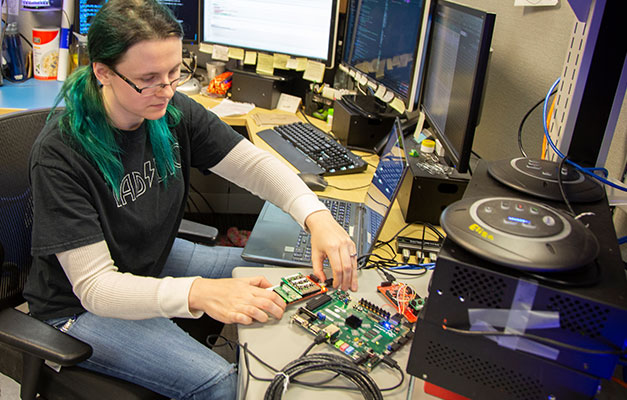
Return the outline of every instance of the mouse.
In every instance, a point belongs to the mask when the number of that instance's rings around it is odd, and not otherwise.
[[[320,175],[312,173],[299,173],[298,175],[309,188],[313,191],[324,191],[328,184],[328,182]]]

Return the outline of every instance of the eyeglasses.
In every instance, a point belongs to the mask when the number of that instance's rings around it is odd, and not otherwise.
[[[192,74],[190,72],[186,77],[180,76],[179,78],[175,79],[169,83],[161,83],[141,88],[140,88],[129,79],[125,76],[117,71],[116,69],[111,67],[111,70],[124,81],[132,87],[137,93],[142,94],[147,96],[154,95],[158,91],[165,88],[170,85],[175,91],[177,87],[187,82],[191,78]]]

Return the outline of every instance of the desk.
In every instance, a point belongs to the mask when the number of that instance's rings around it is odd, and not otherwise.
[[[43,81],[32,79],[19,83],[14,83],[4,79],[4,83],[0,88],[0,114],[12,112],[27,109],[32,109],[52,107],[53,102],[63,83],[59,81]]]
[[[267,324],[255,323],[247,326],[237,325],[240,344],[247,343],[250,350],[274,367],[279,369],[299,356],[312,342],[315,337],[302,328],[289,323],[290,318],[302,304],[297,303],[288,307],[281,321],[273,320]],[[286,400],[295,399],[318,399],[322,396],[331,399],[363,399],[359,392],[309,388],[298,385],[290,385],[288,390],[282,398]],[[365,299],[379,305],[385,304],[383,297],[376,292],[376,286],[383,280],[377,271],[371,270],[361,270],[359,274],[359,292],[349,294],[354,299]],[[281,282],[279,278],[299,272],[309,274],[312,270],[292,268],[260,268],[238,267],[233,270],[233,277],[243,277],[263,275],[273,284]],[[381,364],[375,367],[371,373],[379,388],[391,387],[397,384],[400,378],[399,372]],[[263,399],[268,383],[250,378],[246,399]],[[426,275],[402,280],[414,287],[419,295],[426,296],[431,270]],[[406,399],[409,379],[409,375],[405,372],[405,381],[400,387],[390,392],[383,392],[385,399],[399,400]],[[434,400],[439,399],[423,392],[423,380],[415,379],[412,400]],[[247,373],[242,354],[240,351],[239,372],[238,399],[243,400],[243,390]],[[400,367],[405,371],[411,342],[393,354],[392,358],[397,361]],[[251,371],[258,377],[271,378],[273,374],[251,357],[250,362]],[[323,352],[340,353],[326,343],[313,348],[310,353]],[[347,383],[341,379],[334,384],[342,385]]]

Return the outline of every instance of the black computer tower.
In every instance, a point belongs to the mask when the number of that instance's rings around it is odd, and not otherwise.
[[[231,99],[235,101],[255,104],[255,106],[271,110],[276,108],[281,92],[281,88],[282,80],[271,77],[267,77],[244,71],[234,71],[232,78]]]
[[[605,198],[599,202],[574,205],[576,212],[594,212],[585,219],[601,246],[599,255],[594,263],[569,272],[535,275],[490,262],[467,251],[447,237],[439,254],[429,287],[429,297],[418,321],[407,368],[408,373],[471,399],[592,399],[596,393],[601,379],[611,377],[618,359],[617,354],[594,354],[569,347],[573,346],[594,351],[611,352],[623,349],[627,339],[627,283],[608,204]],[[512,320],[519,324],[522,318],[544,317],[545,325],[535,325],[530,322],[524,333],[536,335],[556,342],[547,342],[509,337],[464,334],[445,329],[444,325],[469,331],[472,317],[478,312],[496,318],[507,316],[506,327]],[[496,196],[513,197],[535,201],[539,200],[511,190],[489,177],[485,163],[480,163],[473,175],[464,197],[487,197]],[[541,201],[551,207],[564,209],[565,205],[559,202]],[[481,330],[503,330],[503,326],[481,328]]]
[[[375,152],[379,144],[386,139],[398,114],[386,106],[377,106],[378,99],[373,96],[359,96],[352,100],[350,96],[334,101],[334,110],[332,128],[332,132],[342,145],[348,148],[370,152]],[[377,107],[381,108],[377,112]]]
[[[419,167],[416,162],[417,158],[410,156],[411,149],[418,152],[420,146],[408,137],[405,141],[405,156],[409,166],[408,171],[403,178],[397,198],[403,217],[406,223],[427,222],[438,226],[441,213],[448,205],[462,198],[470,177],[468,173],[461,174],[454,170],[450,174],[429,172]]]

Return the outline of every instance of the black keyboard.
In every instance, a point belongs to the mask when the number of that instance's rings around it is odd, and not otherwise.
[[[306,172],[325,175],[337,175],[363,172],[367,167],[367,163],[362,159],[350,151],[317,128],[310,124],[298,122],[277,127],[259,132],[258,136],[301,172]]]
[[[345,203],[347,202],[331,199],[320,199],[330,211],[335,220],[348,232],[351,220],[351,216],[353,212],[353,203]],[[297,241],[293,255],[293,259],[296,260],[310,262],[311,260],[311,251],[310,234],[305,231],[306,230],[301,229]],[[324,265],[327,265],[326,260]]]

